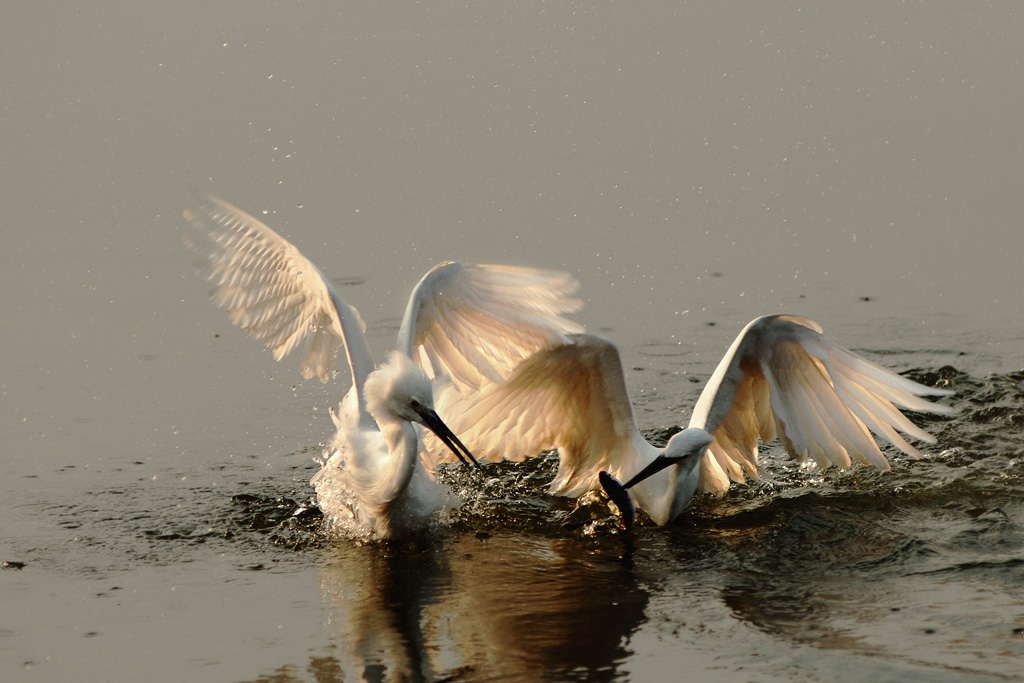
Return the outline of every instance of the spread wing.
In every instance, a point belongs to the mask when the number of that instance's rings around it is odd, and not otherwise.
[[[429,271],[416,286],[409,300],[399,335],[398,348],[412,357],[433,378],[451,381],[460,392],[476,391],[486,384],[503,381],[524,360],[544,346],[566,341],[566,335],[584,331],[581,326],[563,317],[580,309],[583,303],[574,296],[579,284],[566,273],[521,267],[443,263]]]
[[[363,334],[364,326],[356,310],[342,300],[319,270],[293,245],[259,220],[219,198],[207,195],[183,213],[190,226],[184,240],[196,257],[194,265],[198,274],[212,283],[210,296],[213,303],[226,311],[230,320],[270,348],[276,361],[289,354],[306,339],[310,340],[302,361],[302,375],[307,378],[315,375],[325,382],[329,378],[338,349],[346,345],[355,386],[360,390],[367,374],[373,370],[373,362]]]
[[[560,468],[551,488],[554,493],[577,495],[597,486],[597,473],[603,469],[621,475],[639,468],[639,458],[652,459],[658,450],[647,444],[638,431],[627,392],[618,351],[611,342],[591,335],[570,335],[565,342],[545,347],[521,363],[505,382],[487,385],[478,394],[465,396],[454,390],[443,391],[438,398],[438,413],[478,458],[496,461],[503,459],[521,461],[546,449],[559,448]],[[438,462],[453,457],[444,449],[428,440],[427,449]]]
[[[821,466],[849,467],[854,461],[890,469],[872,433],[876,434],[911,456],[919,457],[919,452],[897,432],[930,444],[935,439],[904,416],[899,409],[945,414],[952,413],[952,408],[925,400],[922,396],[945,396],[952,392],[927,387],[871,363],[824,337],[817,322],[790,314],[761,317],[748,324],[733,343],[700,396],[688,426],[704,428],[716,437],[702,461],[701,490],[719,492],[726,490],[731,480],[743,482],[744,474],[756,475],[758,440],[766,443],[778,437],[788,453],[799,460],[811,457]]]

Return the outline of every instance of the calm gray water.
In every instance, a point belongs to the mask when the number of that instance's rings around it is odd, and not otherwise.
[[[863,3],[827,10],[815,4],[424,4],[385,8],[329,3],[224,4],[96,2],[77,7],[15,1],[0,20],[0,307],[0,561],[0,679],[13,681],[668,680],[1006,680],[1024,673],[1024,344],[1020,335],[1024,199],[1024,14],[1016,3]],[[755,315],[789,311],[816,318],[834,339],[891,368],[955,388],[956,417],[925,424],[940,440],[917,462],[894,456],[892,473],[804,471],[768,448],[765,480],[697,504],[672,528],[643,527],[624,539],[591,518],[602,511],[543,494],[553,463],[491,466],[485,486],[449,474],[468,500],[458,518],[401,544],[359,546],[320,534],[307,483],[345,383],[300,383],[295,358],[278,364],[208,303],[181,244],[182,214],[193,190],[213,192],[261,217],[305,251],[364,315],[378,354],[392,344],[406,295],[423,272],[445,258],[568,269],[583,284],[583,324],[620,344],[641,426],[656,435],[681,423],[736,332]]]

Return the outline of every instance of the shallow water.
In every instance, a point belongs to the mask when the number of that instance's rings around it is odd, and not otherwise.
[[[49,493],[27,486],[9,503],[4,558],[26,565],[3,573],[9,619],[0,640],[10,671],[60,681],[74,678],[128,680],[140,671],[210,680],[469,680],[512,679],[609,680],[660,678],[684,666],[724,680],[856,679],[979,680],[1016,677],[1024,650],[1023,502],[1024,373],[976,379],[946,368],[913,376],[954,387],[961,414],[926,424],[941,440],[921,462],[894,455],[892,473],[858,469],[824,473],[794,465],[775,449],[768,449],[765,480],[733,489],[724,500],[700,500],[672,528],[643,527],[624,537],[601,502],[579,505],[543,493],[556,467],[553,457],[522,465],[489,465],[485,483],[456,468],[443,474],[467,501],[460,513],[410,539],[367,546],[323,535],[304,480],[316,469],[308,453],[283,453],[271,476],[246,466],[209,465],[191,475],[143,476],[69,468],[52,472]],[[61,478],[75,481],[56,497]]]
[[[0,182],[1,191],[0,462],[0,679],[137,681],[534,680],[661,680],[688,675],[713,680],[1002,680],[1019,678],[1024,654],[1024,392],[1020,255],[1024,18],[1014,3],[862,5],[830,10],[794,2],[743,8],[667,3],[640,8],[559,3],[474,6],[434,3],[399,9],[279,3],[241,8],[186,2],[148,8],[111,0],[73,8],[14,2],[0,28]],[[445,259],[563,268],[581,280],[586,327],[620,344],[639,423],[656,439],[680,425],[737,330],[756,315],[786,311],[814,317],[835,340],[892,369],[953,388],[956,417],[923,422],[940,439],[918,462],[893,454],[893,471],[817,472],[766,449],[766,479],[694,505],[676,525],[620,535],[599,501],[580,505],[544,494],[553,462],[490,466],[484,484],[446,471],[467,500],[460,514],[403,543],[360,545],[321,534],[308,483],[346,381],[299,384],[295,359],[277,364],[207,302],[181,244],[182,214],[192,188],[216,193],[263,218],[306,251],[365,317],[375,353],[392,345],[405,296],[423,271]]]

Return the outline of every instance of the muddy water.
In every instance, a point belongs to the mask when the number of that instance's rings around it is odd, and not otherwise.
[[[178,3],[157,9],[110,1],[73,8],[14,2],[0,26],[0,231],[0,307],[0,561],[0,679],[19,680],[659,680],[686,672],[715,680],[996,680],[1018,677],[1024,648],[1021,479],[1024,344],[1020,340],[1022,173],[1022,16],[1014,4],[861,6],[829,11],[795,2],[735,10],[673,3],[635,8],[573,4],[383,9],[292,4],[237,8]],[[180,242],[181,214],[192,189],[214,192],[266,219],[313,258],[367,319],[375,352],[392,344],[404,298],[423,271],[444,258],[558,267],[580,278],[586,303],[581,322],[620,344],[641,426],[657,435],[680,424],[735,332],[756,315],[784,311],[812,316],[837,340],[888,367],[955,388],[956,418],[926,424],[940,439],[920,463],[894,456],[893,473],[803,471],[769,448],[766,480],[698,504],[672,529],[642,528],[625,540],[592,521],[602,513],[544,495],[552,463],[490,467],[487,486],[463,482],[467,503],[460,517],[400,546],[358,546],[321,535],[307,482],[345,383],[299,383],[295,363],[273,361],[207,303]]]

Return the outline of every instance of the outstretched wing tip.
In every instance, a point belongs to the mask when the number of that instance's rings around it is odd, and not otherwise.
[[[817,322],[797,316],[782,315],[757,318],[745,327],[719,365],[697,404],[691,424],[713,430],[719,443],[714,452],[720,468],[732,478],[745,462],[756,457],[757,440],[770,441],[779,436],[792,457],[812,457],[821,466],[849,466],[853,460],[886,470],[890,467],[877,442],[882,439],[912,457],[922,456],[901,434],[927,444],[936,443],[935,437],[909,420],[900,410],[948,416],[957,413],[957,408],[935,401],[955,393],[947,388],[929,387],[877,365],[823,337]]]
[[[337,351],[345,342],[346,319],[353,318],[363,324],[355,310],[340,300],[320,271],[297,248],[258,219],[214,195],[195,193],[195,205],[184,210],[182,215],[189,224],[183,235],[184,244],[195,256],[192,265],[198,276],[212,284],[208,293],[213,304],[225,311],[229,320],[271,350],[278,362],[310,338],[300,371],[306,380],[316,374],[322,382],[328,381]],[[362,377],[372,365],[372,359],[364,359],[368,351],[362,349],[353,363]]]

